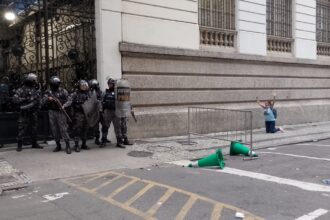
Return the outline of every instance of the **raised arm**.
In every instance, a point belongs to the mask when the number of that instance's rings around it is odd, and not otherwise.
[[[273,107],[275,103],[276,99],[276,94],[273,94],[273,99],[271,103],[271,107]]]
[[[258,97],[256,97],[256,98],[257,103],[260,107],[265,108],[267,107],[261,103]]]

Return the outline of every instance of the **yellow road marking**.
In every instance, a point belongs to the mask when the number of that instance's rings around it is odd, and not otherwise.
[[[189,199],[182,208],[181,210],[176,217],[175,220],[183,220],[194,204],[197,200],[198,199],[197,196],[193,196],[195,197],[190,197]]]
[[[97,193],[73,183],[65,180],[61,180],[65,183],[74,187],[75,187],[80,190],[84,192],[89,193],[95,195],[99,198],[110,203],[111,204],[125,210],[134,214],[144,219],[146,214],[141,211],[132,207],[124,206],[122,204],[111,198],[107,198],[103,196],[97,195]],[[150,220],[157,220],[154,218],[150,218]]]
[[[175,191],[174,189],[170,188],[166,191],[166,192],[152,207],[146,212],[146,216],[153,216],[158,210],[164,202],[166,202]]]
[[[111,193],[107,198],[111,198],[113,197],[128,187],[138,181],[138,180],[137,178],[133,178],[133,179],[121,187],[120,187]]]
[[[108,172],[109,171],[104,171],[106,172],[103,172],[91,174],[88,176],[81,176],[81,175],[79,176],[66,178],[66,180],[75,181],[73,180],[84,179],[90,177],[91,179],[86,180],[89,181],[89,182],[95,180],[93,179],[98,179],[96,178],[100,177],[104,175],[111,174],[113,174]]]
[[[213,211],[212,210],[211,220],[218,220],[220,219],[223,208],[224,207],[220,204],[215,204]]]
[[[94,192],[95,192],[104,187],[108,185],[121,178],[123,176],[118,176],[120,175],[116,176],[112,179],[107,181],[96,187],[92,189],[90,190]]]
[[[174,192],[181,193],[190,197],[182,208],[178,215],[177,214],[176,219],[184,219],[190,210],[197,200],[201,200],[214,205],[213,212],[212,210],[211,220],[221,219],[222,210],[225,208],[233,211],[238,212],[244,213],[245,219],[250,220],[262,220],[262,218],[256,216],[246,211],[240,209],[236,207],[219,202],[209,198],[173,187],[152,181],[146,180],[142,180],[136,177],[118,173],[116,172],[108,172],[95,176],[93,175],[91,179],[88,180],[88,182],[92,181],[107,174],[117,176],[112,179],[101,184],[93,189],[89,189],[87,188],[71,182],[72,178],[66,180],[62,180],[62,182],[75,187],[83,191],[94,195],[114,205],[132,213],[144,219],[151,220],[156,219],[153,217],[164,202],[166,202]],[[133,203],[143,195],[150,189],[155,186],[156,186],[168,189],[166,193],[159,199],[157,203],[152,206],[147,212],[143,212],[135,208],[130,206]],[[113,195],[114,196],[129,186],[139,181],[148,184],[132,197],[124,203],[121,203],[113,199]],[[125,177],[132,180],[123,186],[117,189],[113,192],[107,197],[98,194],[96,191],[101,188],[107,185],[113,183],[117,179],[121,178]]]
[[[144,194],[151,188],[155,185],[153,184],[147,184],[146,186],[137,193],[130,199],[124,203],[124,205],[129,206]]]

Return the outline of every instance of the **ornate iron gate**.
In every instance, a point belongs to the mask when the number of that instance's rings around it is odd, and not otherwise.
[[[9,9],[14,10],[18,17],[15,22],[2,22],[2,25],[8,25],[8,31],[11,31],[13,36],[11,39],[2,40],[4,67],[4,73],[17,73],[21,76],[26,73],[31,72],[36,72],[39,76],[43,85],[47,85],[48,78],[53,75],[59,75],[62,79],[66,87],[72,87],[76,80],[82,78],[92,78],[96,77],[96,57],[94,0],[2,0],[2,9]]]

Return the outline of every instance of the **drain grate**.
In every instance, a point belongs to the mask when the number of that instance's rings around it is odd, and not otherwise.
[[[153,155],[153,153],[145,151],[132,151],[130,152],[126,155],[133,157],[149,157]]]

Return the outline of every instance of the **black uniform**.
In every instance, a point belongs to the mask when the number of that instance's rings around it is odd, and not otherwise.
[[[43,148],[37,144],[37,136],[38,116],[38,112],[40,108],[40,102],[41,94],[37,87],[37,75],[29,73],[26,78],[23,86],[17,90],[13,98],[13,102],[20,106],[20,110],[18,122],[18,135],[17,139],[18,139],[17,151],[22,151],[23,138],[24,134],[29,130],[30,132],[32,143],[32,148]]]
[[[115,96],[114,89],[106,89],[105,93],[102,100],[103,112],[102,134],[102,145],[104,146],[106,143],[108,132],[111,122],[113,122],[116,137],[117,141],[117,147],[125,148],[122,144],[122,140],[120,128],[120,121],[118,117],[116,117],[115,110]]]
[[[74,109],[73,129],[74,133],[75,149],[76,152],[80,152],[80,149],[84,149],[89,149],[86,144],[87,135],[88,129],[88,125],[86,117],[84,113],[82,105],[87,101],[89,97],[89,93],[87,81],[82,80],[77,84],[80,88],[82,84],[88,88],[86,90],[78,88],[70,97],[69,103],[68,105],[72,103],[73,111]],[[80,148],[79,143],[79,137],[81,138],[82,142],[81,148]]]
[[[51,77],[50,83],[51,89],[47,90],[44,95],[43,102],[47,106],[48,110],[49,119],[52,132],[54,138],[57,146],[53,151],[57,152],[61,150],[61,146],[60,141],[61,137],[63,138],[66,144],[66,150],[67,154],[71,154],[71,150],[69,142],[70,138],[68,132],[68,126],[67,119],[65,114],[61,108],[65,108],[68,103],[68,98],[69,96],[68,91],[60,87],[60,79],[57,77]]]

